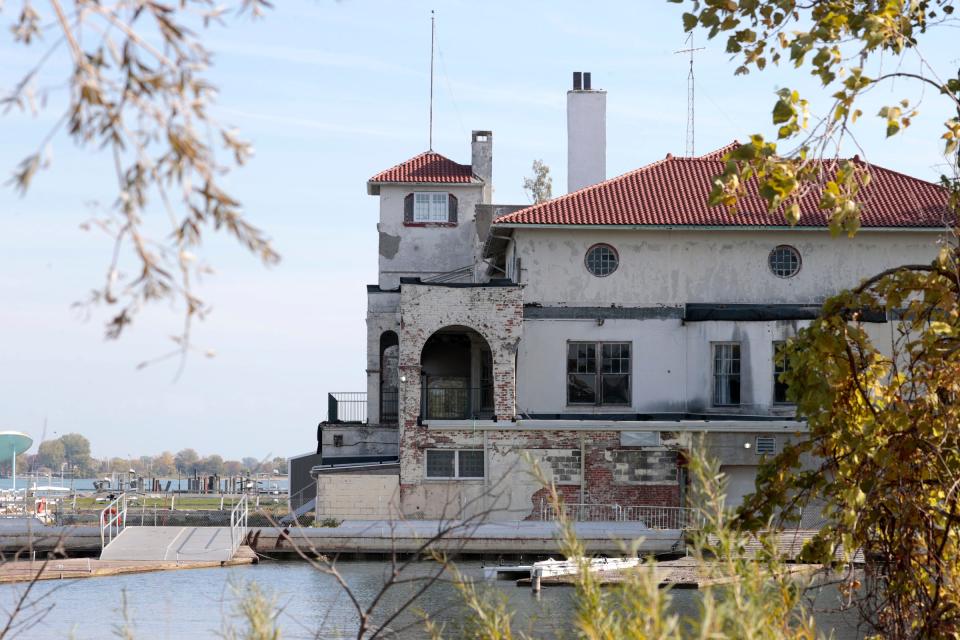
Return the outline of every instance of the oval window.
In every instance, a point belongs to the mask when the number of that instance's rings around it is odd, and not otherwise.
[[[604,244],[597,244],[588,249],[585,258],[585,265],[588,271],[595,276],[600,277],[608,276],[616,270],[618,266],[618,256],[616,251],[610,245]]]
[[[768,261],[771,272],[778,277],[783,278],[789,278],[795,276],[799,271],[801,267],[801,258],[799,253],[794,247],[787,245],[781,245],[774,248],[769,254]]]

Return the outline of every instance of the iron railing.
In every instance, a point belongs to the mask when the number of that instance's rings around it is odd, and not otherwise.
[[[126,493],[121,493],[104,508],[100,513],[101,535],[101,548],[103,549],[118,536],[125,526],[127,515],[127,498]]]
[[[328,412],[327,423],[367,423],[367,392],[334,392],[328,394]]]
[[[490,419],[494,414],[492,385],[478,388],[456,387],[427,387],[422,390],[422,414],[425,419]]]
[[[699,527],[701,522],[700,514],[697,509],[681,507],[639,506],[623,506],[615,504],[564,504],[560,507],[567,520],[575,521],[590,521],[635,522],[651,529],[694,529]],[[561,512],[553,505],[541,500],[540,520],[557,520]]]
[[[397,424],[399,416],[399,393],[397,389],[381,389],[380,394],[380,422],[384,424]]]
[[[248,528],[248,519],[249,511],[248,498],[245,493],[231,511],[230,520],[230,528],[232,555],[235,553],[246,537]]]

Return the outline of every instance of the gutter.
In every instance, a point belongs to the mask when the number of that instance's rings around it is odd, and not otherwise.
[[[828,227],[822,226],[801,226],[743,225],[739,226],[723,225],[611,225],[589,224],[543,224],[501,223],[494,221],[490,228],[513,229],[546,229],[579,230],[651,230],[674,231],[814,231],[818,232],[829,231]],[[858,230],[858,234],[867,232],[896,233],[912,232],[923,233],[942,233],[949,230],[945,225],[937,227],[862,227]]]

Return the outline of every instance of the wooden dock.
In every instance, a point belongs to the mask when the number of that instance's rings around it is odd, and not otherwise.
[[[89,558],[79,558],[43,560],[20,560],[8,561],[0,565],[0,583],[30,582],[36,580],[55,580],[111,576],[134,573],[246,565],[257,564],[258,555],[249,546],[241,546],[232,559],[220,561],[209,560],[199,561],[104,560]]]

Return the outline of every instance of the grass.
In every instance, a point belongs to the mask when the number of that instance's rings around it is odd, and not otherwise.
[[[208,496],[176,496],[173,505],[175,510],[220,510],[221,498],[215,494]],[[143,508],[163,510],[171,508],[171,497],[138,496],[136,500],[129,499],[127,504],[128,510],[138,510]],[[261,496],[259,509],[270,511],[276,510],[287,512],[287,505],[285,496]],[[78,497],[76,501],[76,511],[94,511],[103,509],[109,501],[105,499],[98,500],[94,497]],[[234,496],[226,496],[223,500],[223,510],[230,510],[236,505],[238,498]],[[65,498],[63,502],[64,511],[73,511],[73,500]],[[249,501],[250,510],[255,510],[256,499],[252,497]]]

